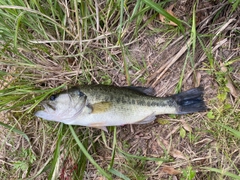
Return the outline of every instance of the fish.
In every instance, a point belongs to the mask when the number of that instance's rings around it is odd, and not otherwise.
[[[202,86],[188,90],[180,93],[165,97],[158,97],[154,96],[154,91],[152,88],[128,86],[121,87],[105,85],[82,85],[80,86],[76,86],[56,94],[51,95],[49,98],[40,103],[44,109],[36,112],[35,116],[51,121],[59,122],[70,125],[79,125],[101,129],[107,131],[107,126],[120,126],[128,124],[142,124],[149,123],[155,120],[157,115],[166,114],[186,114],[205,111],[207,110],[203,97],[204,94]]]

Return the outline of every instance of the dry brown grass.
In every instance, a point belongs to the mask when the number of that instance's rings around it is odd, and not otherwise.
[[[31,60],[32,65],[24,65],[16,52],[4,51],[0,48],[4,53],[0,58],[0,70],[7,74],[1,76],[1,88],[9,88],[12,84],[17,85],[28,81],[31,87],[35,89],[48,89],[62,85],[72,86],[76,84],[113,84],[119,86],[129,85],[128,80],[131,84],[155,88],[157,97],[175,93],[185,64],[184,75],[182,81],[182,91],[198,85],[204,86],[206,102],[214,117],[210,116],[207,112],[181,116],[162,116],[155,122],[145,125],[124,126],[117,128],[117,150],[115,155],[114,168],[131,179],[187,179],[186,175],[181,174],[190,169],[196,172],[194,179],[230,179],[232,178],[201,168],[208,167],[221,169],[239,175],[240,163],[239,139],[231,135],[225,130],[214,124],[218,122],[223,123],[239,131],[239,108],[240,100],[226,90],[225,75],[221,70],[222,63],[226,65],[231,82],[238,94],[240,89],[239,32],[240,24],[239,9],[231,14],[232,6],[226,1],[221,2],[213,1],[199,1],[196,7],[196,14],[197,32],[201,41],[197,41],[195,56],[192,58],[192,50],[189,46],[191,29],[186,26],[186,34],[182,35],[177,32],[175,28],[162,23],[156,18],[148,22],[149,18],[155,13],[150,10],[144,15],[143,26],[133,37],[137,23],[134,21],[126,25],[121,33],[123,46],[119,45],[118,41],[117,26],[119,22],[115,17],[119,15],[117,11],[104,20],[98,22],[108,24],[103,25],[96,23],[94,28],[87,28],[80,32],[80,26],[76,21],[74,11],[66,1],[59,1],[66,15],[66,34],[65,40],[52,29],[47,29],[49,39],[45,39],[37,33],[34,40],[28,38],[28,43],[32,43],[32,50],[21,46],[18,50],[26,58]],[[59,125],[34,118],[30,112],[22,118],[22,114],[28,111],[31,106],[26,105],[13,109],[3,111],[0,116],[1,121],[25,133],[29,137],[30,142],[17,133],[11,132],[5,126],[0,126],[0,175],[5,179],[23,179],[29,177],[36,179],[47,179],[49,172],[47,164],[52,161],[58,138]],[[103,136],[99,130],[82,127],[74,127],[78,134],[86,144],[88,151],[100,166],[106,170],[111,160],[113,137],[113,130]],[[62,179],[77,179],[74,175],[82,162],[80,151],[65,125],[60,151],[60,155],[57,170],[53,176]],[[175,15],[188,23],[192,17],[193,5],[192,1],[177,1],[174,9]],[[84,179],[104,179],[92,164],[87,161]],[[144,160],[134,158],[122,153],[118,149],[133,155],[157,158],[166,158],[172,160],[167,162]],[[100,12],[108,13],[103,2],[94,2]],[[36,97],[40,93],[34,91],[26,93],[26,97]],[[131,13],[135,3],[131,2],[125,13]],[[22,169],[16,166],[17,162],[24,164],[29,168]],[[226,92],[227,98],[223,100],[218,97]],[[225,104],[230,104],[232,108],[226,108]],[[42,167],[46,168],[40,173]],[[92,7],[90,11],[95,11]],[[84,24],[84,20],[80,24]]]

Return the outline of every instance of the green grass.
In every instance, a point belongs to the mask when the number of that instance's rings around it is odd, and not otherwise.
[[[102,2],[94,1],[33,1],[13,0],[0,3],[0,133],[2,138],[0,142],[0,152],[6,158],[0,161],[0,178],[5,179],[37,179],[62,179],[66,178],[78,179],[98,177],[108,179],[146,179],[150,177],[157,179],[162,178],[171,179],[174,175],[170,173],[162,174],[165,166],[170,166],[181,172],[177,177],[181,179],[239,179],[239,158],[236,154],[239,147],[240,127],[239,122],[240,114],[239,110],[240,100],[232,96],[228,85],[229,77],[233,86],[239,91],[239,83],[237,79],[239,59],[236,50],[239,46],[239,41],[235,37],[239,36],[239,30],[233,28],[231,32],[223,27],[228,21],[227,17],[223,22],[219,23],[218,19],[221,15],[221,11],[217,12],[211,22],[204,27],[210,31],[199,31],[197,23],[199,4],[193,4],[186,22],[169,14],[165,9],[171,1],[162,1],[158,3],[149,0],[137,1],[130,0],[124,1],[106,1]],[[89,128],[59,124],[38,119],[34,115],[39,103],[53,93],[78,84],[135,85],[149,86],[153,85],[158,90],[165,86],[170,90],[164,92],[168,95],[171,88],[176,88],[178,92],[183,88],[197,84],[200,72],[202,76],[201,81],[206,89],[206,100],[210,110],[205,113],[182,116],[163,116],[169,123],[161,125],[157,123],[146,126],[133,126],[141,129],[131,133],[130,126],[122,127],[110,127],[108,133]],[[157,80],[156,72],[169,62],[188,41],[188,48],[179,59]],[[233,17],[236,17],[239,1],[234,1],[227,10],[227,3],[220,10],[231,11]],[[163,23],[157,18],[159,13],[179,26],[173,27]],[[223,38],[232,43],[214,49]],[[180,154],[174,154],[172,149],[178,149],[187,159],[176,158]],[[184,128],[184,123],[192,127],[193,133]],[[222,48],[230,52],[229,56],[220,53]],[[226,72],[221,71],[221,62],[226,67]],[[166,135],[170,134],[169,138],[165,140]],[[182,36],[180,41],[175,40]],[[202,55],[207,57],[201,60]],[[194,79],[189,83],[190,78]]]

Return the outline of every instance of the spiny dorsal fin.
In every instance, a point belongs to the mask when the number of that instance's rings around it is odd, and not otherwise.
[[[92,113],[102,113],[107,111],[111,108],[112,104],[111,102],[98,102],[100,103],[96,103],[91,105],[92,111]]]

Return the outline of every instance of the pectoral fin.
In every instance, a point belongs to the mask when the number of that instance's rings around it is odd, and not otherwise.
[[[102,113],[107,111],[112,107],[112,103],[110,102],[99,102],[101,103],[96,103],[91,105],[92,111],[92,113],[96,114],[97,113]]]
[[[96,123],[91,123],[90,122],[89,127],[91,127],[103,130],[103,131],[108,132],[107,128],[106,127],[106,123],[104,122],[100,122]]]

